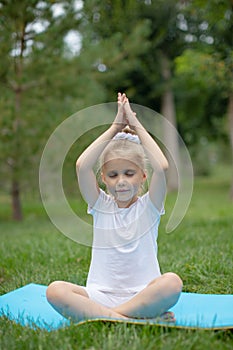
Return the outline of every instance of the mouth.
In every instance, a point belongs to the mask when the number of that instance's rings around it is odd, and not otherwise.
[[[116,190],[115,192],[119,193],[123,193],[128,192],[130,191],[126,189],[124,190]]]

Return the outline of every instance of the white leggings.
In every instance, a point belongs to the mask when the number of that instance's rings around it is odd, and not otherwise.
[[[118,306],[126,302],[136,295],[138,293],[136,292],[120,294],[111,292],[101,291],[89,286],[87,287],[83,287],[82,285],[82,287],[87,293],[90,299],[96,302],[97,303],[109,308],[113,308]]]

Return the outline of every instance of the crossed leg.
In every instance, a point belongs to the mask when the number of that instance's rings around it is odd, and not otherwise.
[[[67,282],[60,281],[56,281],[51,283],[48,287],[46,291],[46,295],[47,299],[52,306],[57,311],[65,317],[72,320],[73,322],[77,322],[82,320],[101,317],[120,318],[127,318],[122,315],[90,299],[85,289],[80,286]]]
[[[182,289],[182,282],[178,275],[171,273],[166,273],[152,281],[148,286],[131,299],[125,303],[112,309],[116,312],[131,318],[154,318],[165,314],[164,320],[165,319],[170,317],[172,321],[174,316],[170,312],[170,315],[167,312],[172,306],[176,304],[180,296]]]
[[[114,308],[109,308],[99,304],[89,298],[87,292],[80,286],[67,282],[58,281],[51,283],[47,289],[46,295],[49,302],[59,313],[75,322],[85,319],[101,317],[120,318],[154,318],[162,315],[163,314],[178,301],[182,288],[182,281],[175,273],[167,273],[154,280],[145,288],[128,301]]]

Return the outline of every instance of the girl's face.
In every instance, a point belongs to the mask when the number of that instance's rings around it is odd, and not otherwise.
[[[109,160],[103,165],[102,172],[102,180],[106,185],[108,190],[114,197],[119,207],[128,207],[137,200],[138,193],[141,185],[146,180],[146,176],[145,172],[141,169],[134,163],[126,159],[117,158]]]

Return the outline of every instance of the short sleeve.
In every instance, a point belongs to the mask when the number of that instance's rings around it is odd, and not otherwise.
[[[93,215],[97,212],[111,212],[110,208],[112,204],[112,198],[108,195],[101,189],[98,197],[97,200],[93,206],[88,205],[87,212],[89,214]]]
[[[148,192],[143,196],[145,196],[147,201],[148,201],[148,203],[152,209],[153,210],[156,212],[157,212],[158,215],[161,216],[165,214],[165,211],[164,204],[161,210],[159,211],[158,209],[151,200],[150,197],[149,192]]]

